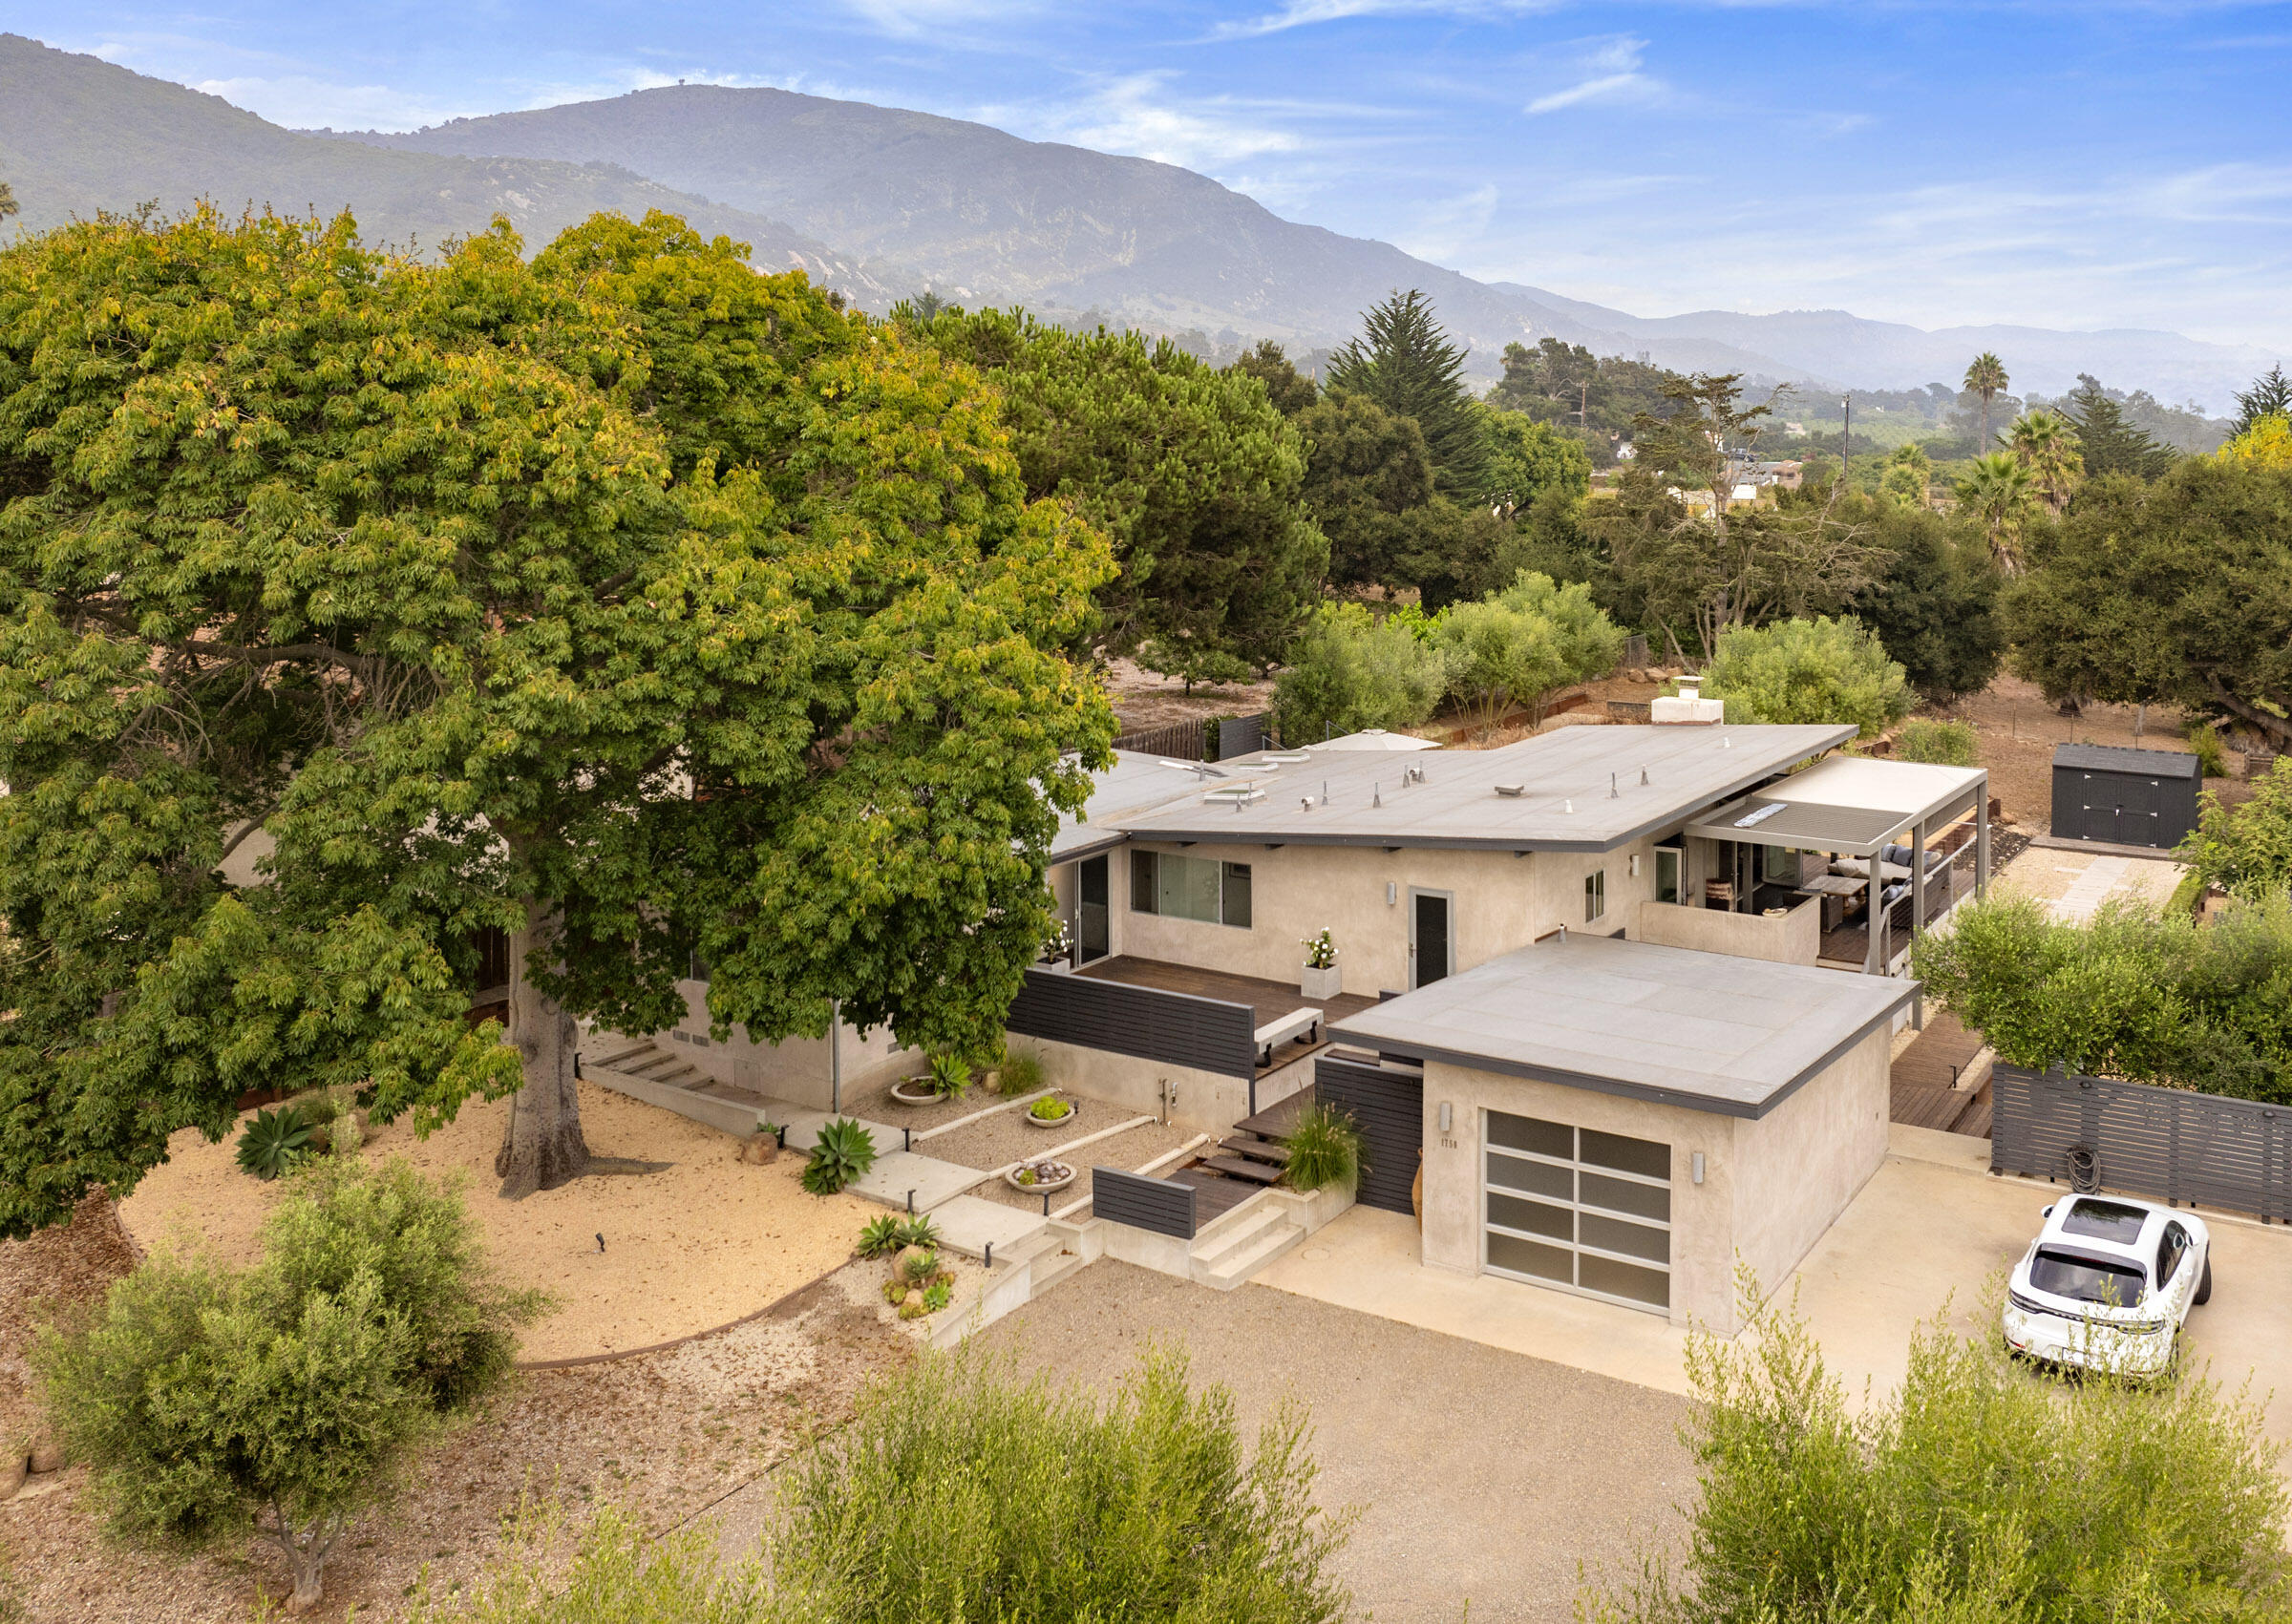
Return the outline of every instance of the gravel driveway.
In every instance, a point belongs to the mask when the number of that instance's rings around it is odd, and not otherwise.
[[[1385,1624],[1431,1622],[1495,1621],[1570,1619],[1582,1570],[1622,1569],[1644,1543],[1678,1534],[1674,1506],[1692,1490],[1692,1465],[1676,1437],[1683,1399],[1254,1285],[1224,1294],[1111,1260],[1101,1260],[981,1335],[983,1343],[1108,1391],[1156,1339],[1183,1344],[1198,1381],[1226,1383],[1251,1427],[1289,1390],[1311,1405],[1324,1506],[1363,1508],[1344,1565],[1362,1609]]]

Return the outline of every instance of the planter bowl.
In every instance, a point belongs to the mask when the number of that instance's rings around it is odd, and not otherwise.
[[[930,1089],[930,1079],[925,1076],[905,1078],[894,1084],[889,1090],[889,1096],[894,1102],[903,1106],[920,1107],[939,1103],[941,1097]]]
[[[1341,968],[1333,965],[1322,969],[1307,965],[1300,968],[1300,993],[1303,998],[1326,1000],[1339,997],[1341,989]]]
[[[1024,1114],[1024,1119],[1030,1127],[1047,1129],[1067,1128],[1078,1118],[1079,1107],[1070,1102],[1070,1108],[1064,1115],[1048,1119],[1035,1116],[1030,1107]]]
[[[1046,1165],[1058,1168],[1064,1171],[1051,1176],[1039,1177],[1032,1183],[1022,1182],[1018,1175],[1024,1169],[1013,1169],[1004,1174],[1005,1180],[1011,1188],[1029,1194],[1041,1194],[1054,1192],[1070,1186],[1074,1182],[1076,1174],[1073,1169],[1063,1164],[1027,1164],[1039,1169]]]

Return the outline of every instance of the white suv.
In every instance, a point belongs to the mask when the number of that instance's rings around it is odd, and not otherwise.
[[[2212,1287],[2208,1228],[2192,1213],[2137,1200],[2079,1194],[2044,1209],[2045,1225],[2011,1275],[2002,1323],[2008,1347],[2037,1360],[2130,1376],[2153,1376],[2170,1364],[2178,1332],[2192,1307],[2208,1301]]]

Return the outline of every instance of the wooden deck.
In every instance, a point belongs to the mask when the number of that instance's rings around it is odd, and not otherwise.
[[[1321,1007],[1326,1022],[1336,1021],[1375,1005],[1376,998],[1345,994],[1330,999],[1309,1000],[1301,996],[1294,984],[1122,955],[1075,970],[1074,975],[1212,999],[1251,1007],[1253,1029],[1305,1007]],[[1319,1044],[1302,1038],[1278,1046],[1271,1065],[1259,1067],[1260,1078],[1326,1045],[1326,1024]]]
[[[1987,1138],[1991,1120],[1990,1089],[1986,1078],[1978,1089],[1963,1089],[1954,1086],[1984,1046],[1980,1035],[1964,1028],[1954,1016],[1940,1011],[1929,1018],[1924,1029],[1893,1063],[1890,1081],[1890,1120],[1910,1126]]]

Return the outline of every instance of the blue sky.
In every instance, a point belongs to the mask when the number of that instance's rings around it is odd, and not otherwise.
[[[1023,135],[1179,162],[1246,191],[1284,216],[1387,241],[1458,269],[1645,312],[1834,307],[1931,327],[2006,320],[2056,327],[2144,327],[2292,348],[2292,5],[1754,3],[1621,6],[1538,0],[1270,0],[1148,6],[968,0],[811,0],[796,6],[604,6],[570,0],[402,0],[355,8],[278,0],[208,0],[194,11],[110,0],[8,0],[0,26],[214,92],[282,123],[405,128],[465,115],[607,95],[680,78],[770,85],[976,118]]]

